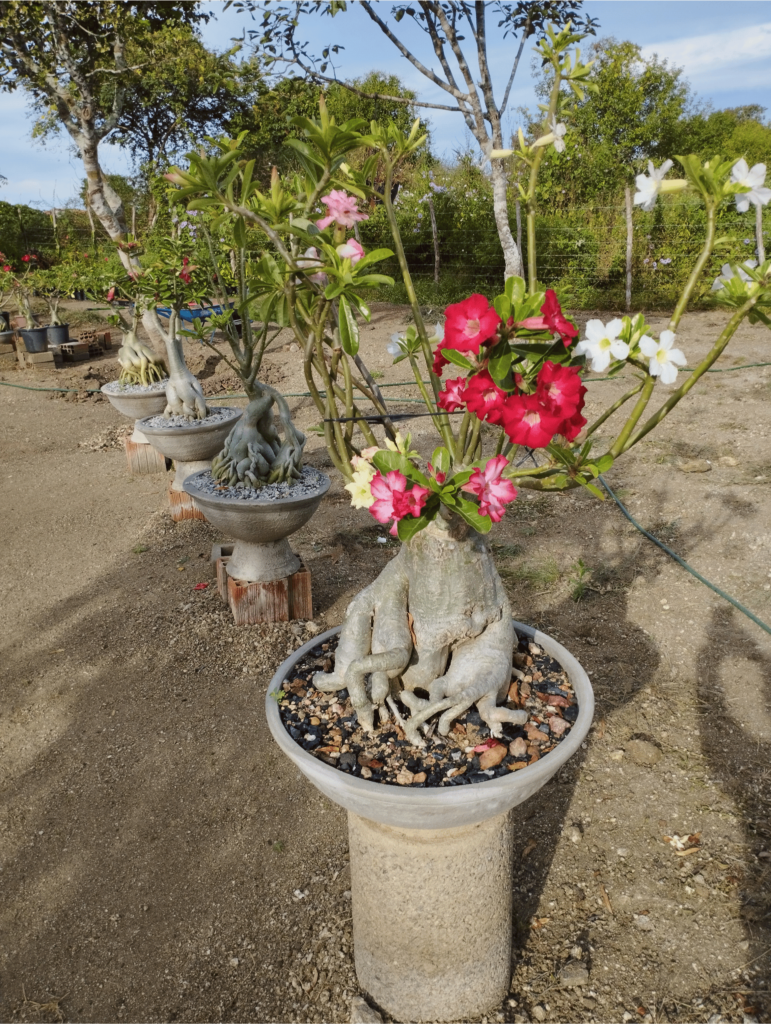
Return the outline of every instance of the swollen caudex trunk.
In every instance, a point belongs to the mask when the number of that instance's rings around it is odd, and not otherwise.
[[[403,723],[407,739],[414,745],[423,745],[419,727],[438,714],[438,732],[446,736],[454,720],[474,704],[494,737],[502,734],[502,723],[525,724],[527,713],[496,706],[506,696],[510,680],[515,636],[508,599],[484,538],[454,516],[448,522],[439,517],[404,545],[377,579],[354,598],[347,610],[338,645],[334,673],[316,673],[313,684],[320,690],[336,691],[346,687],[363,729],[373,731],[375,708],[383,721],[389,717],[388,707],[401,719],[395,700],[399,700],[411,714]]]
[[[120,383],[126,383],[147,385],[163,379],[166,374],[166,368],[162,361],[158,359],[152,350],[138,339],[135,327],[123,334],[122,344],[117,357],[121,366]]]
[[[205,419],[208,412],[202,388],[198,380],[190,371],[185,364],[180,341],[174,335],[172,327],[171,335],[165,338],[165,342],[169,365],[169,380],[166,390],[167,404],[163,416],[168,417],[177,415],[192,419]]]

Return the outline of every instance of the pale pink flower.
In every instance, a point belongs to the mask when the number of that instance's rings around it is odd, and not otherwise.
[[[352,196],[341,190],[331,190],[327,196],[322,197],[321,201],[327,206],[327,216],[317,221],[316,225],[321,231],[333,223],[346,228],[352,228],[356,222],[369,219],[368,215],[358,210],[356,197]]]
[[[351,260],[351,264],[354,265],[365,255],[365,251],[359,242],[354,237],[345,243],[337,246],[336,251],[341,258],[347,258]]]
[[[517,491],[509,480],[502,479],[501,474],[508,464],[508,460],[501,454],[488,461],[483,472],[476,468],[471,478],[461,489],[477,496],[480,500],[479,515],[489,515],[493,522],[501,521],[505,511],[504,505],[514,500],[517,495]]]

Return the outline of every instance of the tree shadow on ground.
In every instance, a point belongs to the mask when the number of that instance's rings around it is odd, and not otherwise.
[[[730,607],[719,607],[713,611],[709,632],[709,641],[700,652],[698,662],[698,697],[702,706],[701,731],[702,749],[714,778],[735,804],[744,839],[743,864],[733,879],[739,890],[739,912],[749,945],[743,960],[747,968],[736,979],[734,990],[745,1004],[745,1011],[760,1020],[771,1018],[771,808],[771,656],[757,643],[758,631]]]

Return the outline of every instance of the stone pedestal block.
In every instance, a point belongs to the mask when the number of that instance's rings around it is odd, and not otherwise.
[[[205,521],[205,517],[196,505],[192,497],[184,491],[178,490],[171,484],[168,492],[171,517],[174,522],[179,522],[192,519]]]
[[[473,825],[444,829],[406,829],[378,823],[348,812],[352,891],[354,952],[357,977],[363,992],[398,1021],[423,1022],[455,1021],[475,1019],[501,1005],[507,994],[511,972],[512,838],[510,812]]]
[[[131,438],[124,438],[124,443],[129,473],[133,475],[145,475],[166,472],[166,458],[150,445],[145,443],[137,443]]]

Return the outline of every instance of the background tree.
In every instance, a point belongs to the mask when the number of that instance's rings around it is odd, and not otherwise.
[[[568,126],[564,152],[554,156],[541,173],[538,188],[539,200],[563,206],[591,203],[603,195],[616,197],[650,158],[659,163],[673,153],[691,151],[680,148],[683,141],[683,117],[693,105],[688,85],[682,78],[682,71],[655,57],[643,58],[641,48],[635,43],[607,38],[595,41],[589,55],[594,61],[588,80],[598,87],[591,97],[575,103],[566,118]],[[528,124],[528,133],[533,137],[541,130],[540,115]],[[544,98],[548,87],[543,78],[537,83],[537,92]]]
[[[444,105],[411,99],[415,106],[459,112],[483,153],[503,148],[502,121],[526,40],[551,23],[559,28],[572,19],[580,31],[594,33],[596,20],[578,16],[582,0],[521,0],[515,3],[456,0],[449,2],[422,0],[411,5],[396,3],[387,6],[390,22],[381,17],[384,6],[364,0],[358,5],[406,59],[453,102]],[[254,0],[241,0],[236,6],[262,18],[261,30],[251,33],[271,59],[289,63],[313,81],[331,83],[338,81],[326,72],[333,70],[332,57],[341,47],[331,44],[318,55],[297,36],[303,17],[319,11],[333,16],[347,8],[346,0],[313,0],[263,8]],[[509,224],[506,169],[501,161],[493,161],[491,172],[496,226],[505,258],[506,277],[520,273],[521,258]],[[496,100],[487,50],[488,17],[496,36],[519,42],[500,102]],[[403,29],[410,22],[428,36],[440,67],[439,73],[422,63],[407,40],[410,34]],[[380,92],[370,93],[350,83],[339,83],[367,98],[400,102],[398,98]]]
[[[771,124],[763,120],[765,108],[756,104],[718,110],[703,109],[684,119],[681,128],[683,136],[683,152],[695,152],[703,158],[719,152],[735,158],[744,157],[751,166],[757,163],[771,164]]]

